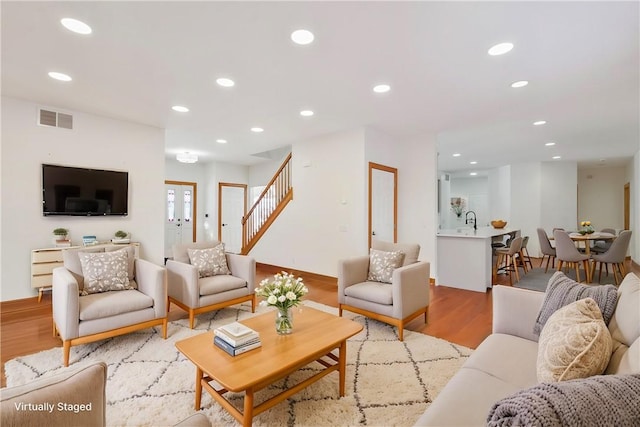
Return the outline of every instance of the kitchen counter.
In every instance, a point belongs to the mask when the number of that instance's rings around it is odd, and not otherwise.
[[[481,227],[476,230],[469,227],[461,227],[463,228],[438,230],[437,236],[437,273],[436,284],[441,285],[480,292],[486,292],[486,289],[492,287],[493,260],[491,243],[493,238],[510,234],[520,235],[520,229],[510,228],[496,229],[492,227]]]

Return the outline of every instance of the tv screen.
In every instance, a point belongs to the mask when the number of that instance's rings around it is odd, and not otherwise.
[[[110,215],[128,215],[128,172],[82,168],[42,164],[42,191],[43,215],[101,216]]]

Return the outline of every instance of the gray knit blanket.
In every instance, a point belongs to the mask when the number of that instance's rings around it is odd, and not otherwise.
[[[640,373],[631,375],[601,375],[582,379],[551,383],[542,383],[531,388],[520,391],[495,403],[488,416],[487,426],[494,426],[587,427],[598,426],[635,427],[640,426]]]
[[[534,325],[534,334],[539,335],[548,318],[557,310],[565,306],[578,300],[590,297],[595,300],[602,313],[605,324],[609,324],[615,310],[617,301],[617,288],[612,285],[599,285],[597,286],[581,284],[568,277],[563,272],[557,271],[549,280],[543,304]]]

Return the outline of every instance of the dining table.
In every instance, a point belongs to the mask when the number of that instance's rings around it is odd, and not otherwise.
[[[612,240],[616,237],[614,234],[605,232],[595,232],[588,234],[582,234],[579,232],[570,232],[569,237],[575,242],[584,242],[585,250],[585,255],[590,255],[590,247],[592,241],[596,241],[603,240],[603,241]]]

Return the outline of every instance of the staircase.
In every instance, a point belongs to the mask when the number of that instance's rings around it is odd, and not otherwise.
[[[250,210],[242,219],[242,245],[241,254],[246,255],[255,245],[289,202],[293,199],[293,190],[291,182],[291,154],[289,154]]]

